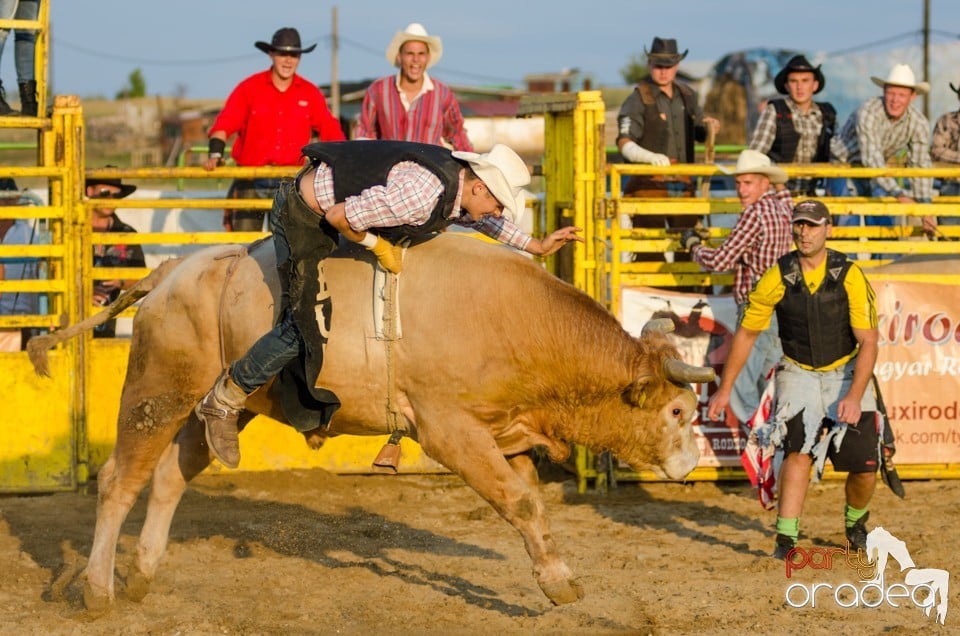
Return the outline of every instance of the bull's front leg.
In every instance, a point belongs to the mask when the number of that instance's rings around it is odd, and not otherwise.
[[[544,505],[536,486],[535,468],[528,456],[518,455],[507,461],[485,424],[462,413],[437,415],[442,426],[432,428],[418,427],[420,443],[426,453],[456,473],[520,533],[533,564],[533,572],[542,591],[555,604],[572,603],[583,597],[582,586],[559,555],[549,527]]]

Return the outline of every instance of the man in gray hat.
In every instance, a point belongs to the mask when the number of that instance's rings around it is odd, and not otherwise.
[[[270,43],[259,41],[254,46],[270,56],[271,67],[242,81],[231,93],[209,132],[209,154],[203,168],[211,171],[223,164],[227,138],[235,134],[231,155],[238,166],[291,166],[301,163],[301,149],[311,141],[311,132],[316,133],[320,141],[338,141],[346,139],[339,123],[330,113],[323,95],[316,86],[296,73],[301,55],[313,51],[316,45],[302,47],[298,30],[289,27],[276,30]],[[230,187],[228,198],[246,199],[250,198],[273,199],[279,184],[279,179],[274,178],[236,179]],[[259,210],[224,210],[224,225],[227,231],[262,231],[264,212]]]
[[[749,296],[748,305],[733,340],[718,390],[709,401],[708,416],[715,419],[729,404],[734,383],[759,336],[775,318],[784,354],[776,373],[776,411],[761,436],[776,446],[783,459],[780,475],[775,558],[787,559],[798,541],[800,517],[813,465],[819,477],[828,456],[836,472],[848,472],[845,490],[846,504],[844,514],[845,536],[852,550],[866,550],[868,506],[873,494],[880,465],[876,397],[869,386],[878,352],[878,320],[874,293],[862,270],[843,254],[827,248],[825,243],[831,232],[831,214],[822,202],[809,198],[793,207],[792,231],[796,249],[783,256],[761,278]]]
[[[775,163],[828,163],[830,158],[830,141],[836,129],[836,111],[829,102],[814,102],[814,96],[824,89],[825,81],[820,65],[814,67],[802,54],[792,57],[774,79],[774,85],[779,93],[788,97],[769,100],[762,113],[748,147],[768,155]],[[787,181],[787,186],[793,194],[814,195],[817,180],[805,178]]]

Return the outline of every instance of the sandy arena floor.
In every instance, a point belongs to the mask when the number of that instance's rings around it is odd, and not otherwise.
[[[186,493],[174,519],[169,549],[149,595],[139,604],[121,598],[124,578],[144,513],[142,500],[124,526],[118,559],[118,601],[112,612],[94,619],[83,610],[77,582],[91,544],[95,515],[95,494],[0,497],[0,634],[514,634],[777,634],[801,631],[812,634],[913,634],[960,633],[959,571],[954,550],[960,513],[960,481],[907,482],[907,500],[898,500],[885,488],[875,496],[870,525],[881,525],[905,542],[918,568],[946,568],[953,576],[945,628],[915,607],[839,608],[830,592],[821,593],[816,607],[793,608],[784,601],[788,584],[857,582],[856,573],[835,560],[831,570],[803,568],[786,579],[784,564],[771,559],[774,513],[762,511],[748,484],[624,484],[608,494],[577,494],[574,480],[557,469],[548,467],[542,487],[556,540],[566,561],[581,578],[587,596],[578,603],[554,608],[539,591],[519,535],[458,479],[450,476],[336,476],[320,471],[200,476]],[[807,548],[837,546],[842,542],[842,482],[812,486],[803,523]],[[886,568],[887,584],[903,581],[894,564]]]

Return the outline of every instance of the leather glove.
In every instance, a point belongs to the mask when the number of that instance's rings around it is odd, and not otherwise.
[[[680,241],[681,246],[688,251],[692,249],[696,245],[698,245],[702,242],[700,237],[695,229],[687,229],[681,234]]]
[[[707,241],[710,237],[710,233],[709,229],[704,226],[701,221],[698,220],[694,226],[694,230],[699,237],[700,237],[702,241]]]
[[[381,237],[377,237],[377,242],[373,247],[365,248],[372,252],[377,258],[381,266],[386,270],[396,274],[401,273],[402,252],[402,248],[393,245]]]

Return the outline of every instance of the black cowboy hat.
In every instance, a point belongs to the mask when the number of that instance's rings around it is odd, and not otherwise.
[[[111,186],[120,188],[120,192],[112,198],[125,198],[137,190],[137,186],[130,184],[123,184],[120,178],[89,178],[85,180],[85,189],[97,185]],[[116,168],[116,166],[108,165],[104,168]]]
[[[815,67],[802,55],[796,55],[790,59],[786,66],[780,70],[774,79],[774,85],[778,93],[786,95],[788,92],[786,86],[788,75],[792,72],[812,72],[818,83],[818,87],[814,92],[814,94],[821,92],[825,85],[825,78],[819,65]]]
[[[275,32],[270,43],[259,41],[255,42],[256,47],[265,53],[277,52],[298,53],[296,54],[308,53],[315,50],[316,44],[301,49],[301,41],[299,33],[295,28],[286,27],[280,29]]]
[[[651,65],[674,66],[688,55],[689,49],[685,50],[682,54],[678,53],[677,43],[675,39],[666,39],[654,37],[650,50],[643,49]]]

